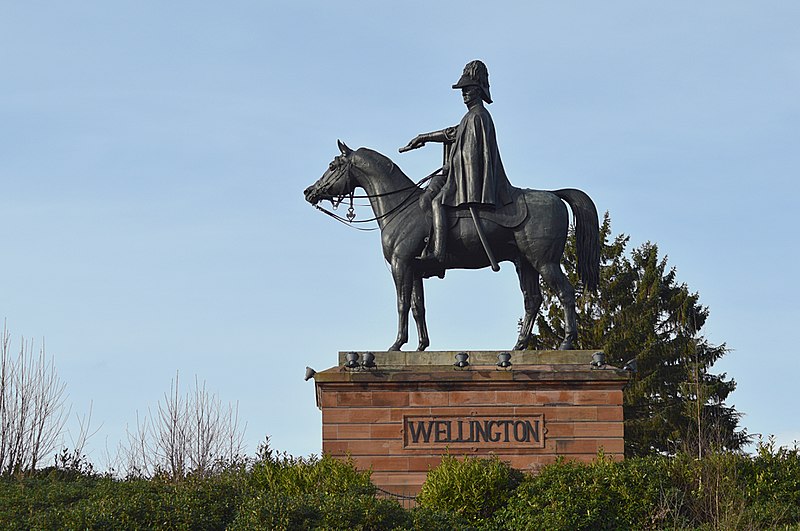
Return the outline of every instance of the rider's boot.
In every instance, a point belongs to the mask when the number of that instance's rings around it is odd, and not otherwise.
[[[444,258],[446,243],[446,226],[445,211],[443,205],[438,201],[434,200],[431,205],[432,219],[432,234],[428,239],[427,244],[420,256],[420,260],[443,262]]]
[[[426,240],[426,245],[420,254],[419,261],[423,278],[429,278],[433,276],[444,278],[445,270],[443,263],[446,232],[446,213],[444,208],[439,201],[434,200],[427,203],[431,209],[433,224],[431,234]]]
[[[433,201],[432,206],[433,234],[433,257],[439,262],[443,264],[446,250],[446,236],[447,232],[446,221],[446,214],[445,209],[441,201]]]

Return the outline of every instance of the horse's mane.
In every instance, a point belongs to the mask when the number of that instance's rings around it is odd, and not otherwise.
[[[364,147],[361,147],[355,151],[356,155],[363,159],[366,164],[379,172],[389,175],[397,172],[408,180],[409,178],[393,161],[384,155],[372,149]]]

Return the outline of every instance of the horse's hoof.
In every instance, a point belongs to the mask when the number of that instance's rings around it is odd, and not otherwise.
[[[387,351],[400,351],[401,349],[402,344],[398,345],[399,344],[393,344],[392,346],[387,349]]]
[[[424,343],[420,343],[418,346],[417,352],[418,351],[424,351],[429,345],[430,344]]]
[[[564,340],[560,345],[558,349],[559,350],[574,350],[574,346],[572,341],[570,340]]]

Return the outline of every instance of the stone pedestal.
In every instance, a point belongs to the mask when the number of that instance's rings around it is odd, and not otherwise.
[[[317,404],[322,411],[324,453],[339,457],[350,456],[359,469],[371,469],[373,482],[383,489],[397,493],[416,494],[424,481],[428,470],[438,465],[443,455],[497,456],[519,469],[531,471],[562,456],[581,461],[592,461],[600,450],[620,460],[624,453],[622,391],[628,380],[628,373],[609,366],[591,367],[593,351],[533,351],[511,352],[511,367],[496,367],[499,351],[469,351],[469,365],[462,368],[454,367],[456,352],[375,352],[375,368],[345,368],[346,352],[339,353],[339,366],[320,372],[315,375]],[[359,364],[366,353],[359,352]]]

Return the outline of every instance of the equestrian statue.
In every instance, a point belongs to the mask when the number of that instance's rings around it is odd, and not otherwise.
[[[512,261],[515,265],[524,299],[525,313],[514,350],[527,349],[535,318],[541,305],[540,276],[557,294],[564,313],[565,336],[559,349],[573,349],[577,336],[575,290],[560,266],[569,227],[569,217],[564,201],[571,207],[575,223],[579,277],[586,290],[596,291],[599,278],[599,232],[597,210],[588,195],[577,189],[546,191],[516,188],[508,181],[498,150],[494,123],[484,103],[491,104],[487,68],[480,60],[468,62],[453,89],[461,89],[467,112],[457,126],[418,135],[400,149],[401,153],[424,146],[428,141],[444,144],[444,162],[441,168],[419,183],[414,183],[386,156],[367,148],[351,149],[339,140],[340,152],[320,179],[304,191],[306,200],[332,216],[344,220],[317,205],[325,199],[336,207],[347,197],[351,197],[351,208],[346,221],[353,222],[352,197],[365,197],[369,202],[380,230],[384,257],[390,265],[397,293],[398,323],[397,338],[388,350],[398,350],[408,342],[408,314],[410,309],[416,323],[419,341],[418,350],[425,350],[430,344],[425,317],[423,279],[433,276],[444,277],[446,269],[477,269],[489,267],[498,272],[499,262]],[[366,196],[354,196],[357,188],[364,189]],[[425,189],[421,185],[426,179],[430,181]]]

